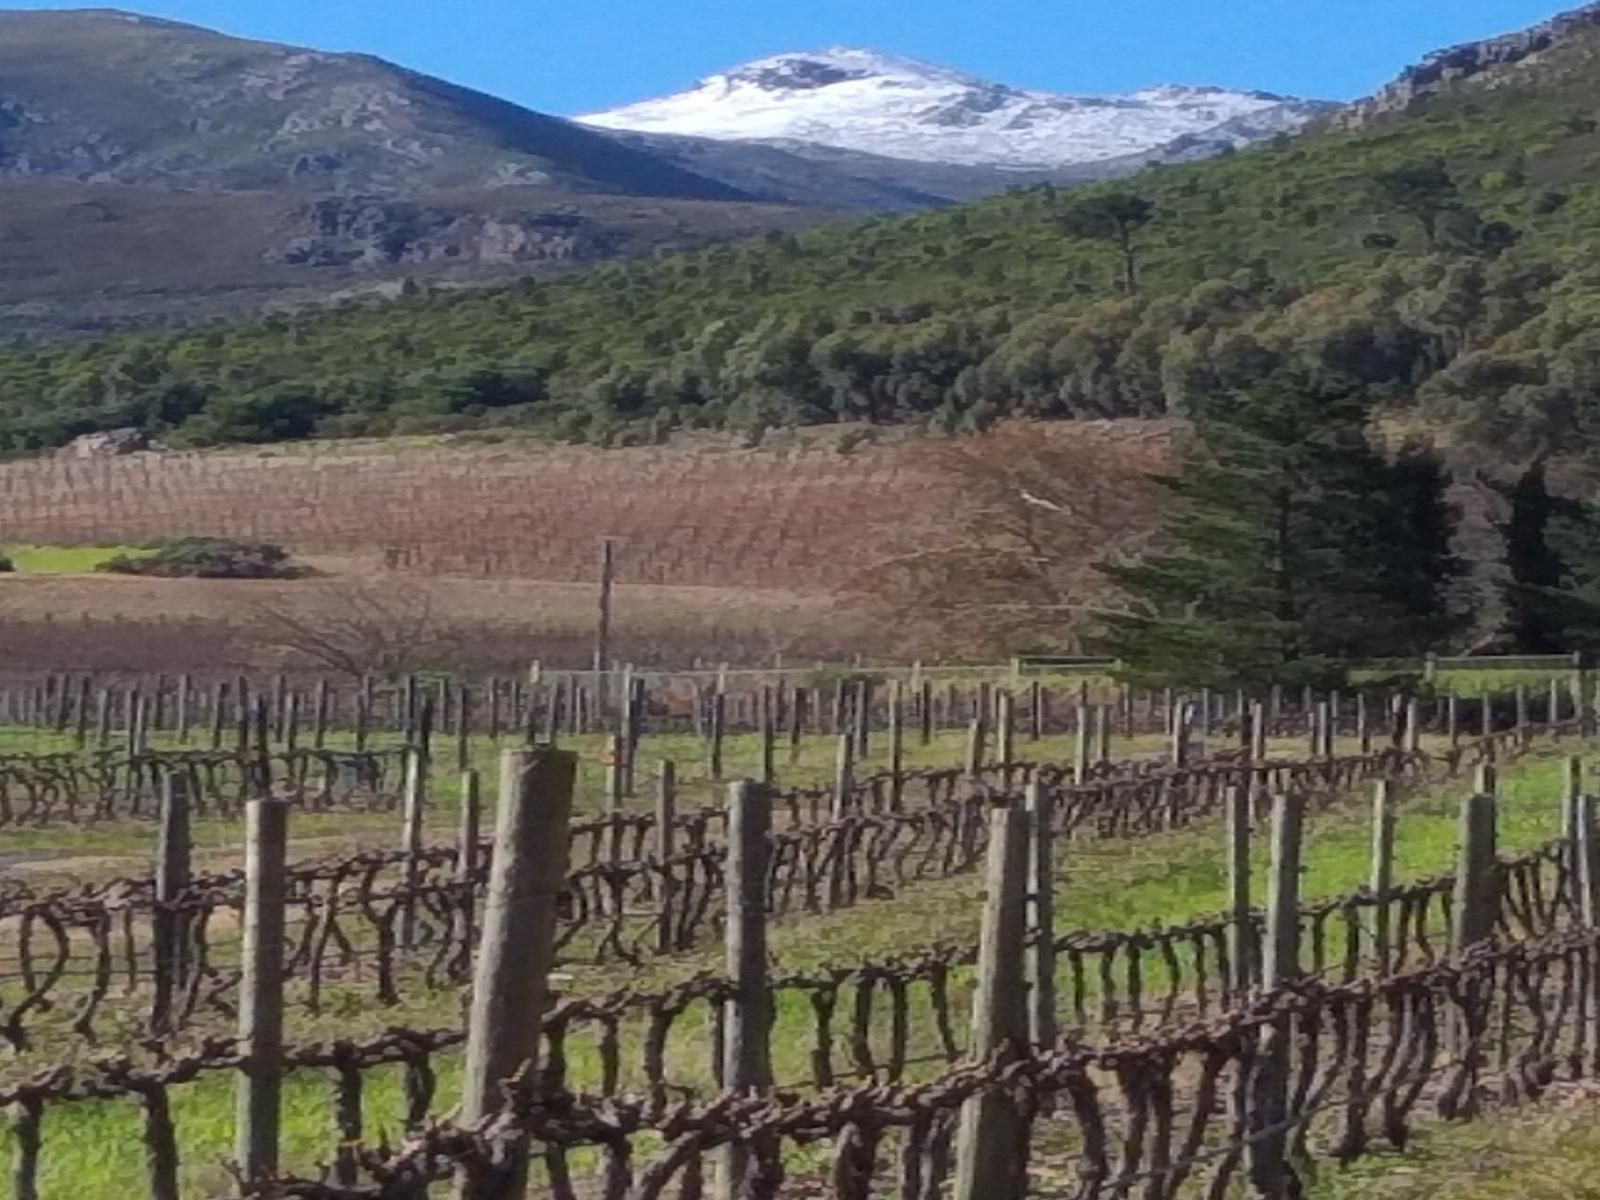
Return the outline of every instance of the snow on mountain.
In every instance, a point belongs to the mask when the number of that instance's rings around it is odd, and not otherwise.
[[[1123,96],[1078,96],[1012,88],[926,62],[849,48],[763,58],[706,79],[685,92],[576,118],[585,124],[617,130],[782,144],[802,142],[921,162],[1036,170],[1142,153],[1184,138],[1238,145],[1254,140],[1256,128],[1274,132],[1296,129],[1330,106],[1264,93],[1212,87],[1156,86]]]

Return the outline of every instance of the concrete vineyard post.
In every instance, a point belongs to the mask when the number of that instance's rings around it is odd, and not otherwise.
[[[1020,806],[1010,805],[990,809],[990,833],[970,1053],[974,1061],[985,1061],[1002,1052],[1017,1053],[1026,1047],[1029,1037],[1025,956],[1030,858],[1029,815]],[[1010,1095],[993,1089],[967,1100],[960,1111],[954,1200],[1022,1200],[1027,1190],[1028,1119]]]
[[[966,758],[966,774],[975,781],[981,773],[985,761],[986,747],[986,719],[981,711],[972,716],[969,728]]]
[[[245,886],[238,1037],[243,1060],[236,1091],[236,1140],[234,1158],[244,1181],[256,1181],[275,1175],[278,1164],[282,1074],[284,950],[288,805],[277,799],[251,799],[246,806],[245,855]]]
[[[191,878],[190,779],[185,772],[168,770],[161,778],[161,796],[154,896],[158,906],[153,916],[154,996],[150,1018],[151,1032],[159,1035],[171,1032],[173,1000],[183,989],[187,963],[187,928],[181,912],[174,905],[188,887]]]
[[[727,974],[733,985],[724,1009],[723,1084],[726,1091],[747,1095],[764,1092],[773,1085],[770,1051],[772,1004],[767,952],[768,876],[772,822],[772,792],[753,782],[732,784],[729,797],[728,888],[725,953]],[[776,1145],[765,1136],[744,1144],[733,1144],[722,1150],[715,1194],[719,1200],[738,1200],[745,1195],[749,1175],[762,1168],[764,1159],[776,1152]]]
[[[1394,860],[1397,819],[1394,802],[1394,784],[1388,780],[1380,780],[1375,783],[1372,822],[1372,851],[1370,886],[1374,901],[1373,942],[1372,957],[1379,977],[1389,974],[1393,964],[1391,894],[1393,887]]]
[[[410,895],[416,888],[423,845],[423,824],[428,801],[429,763],[426,730],[431,720],[432,704],[431,699],[424,704],[419,728],[405,754],[405,776],[402,815],[402,841],[404,885],[408,897],[401,903],[399,943],[408,948],[414,945],[416,937],[417,909],[414,898]]]
[[[995,696],[996,752],[1001,774],[1003,787],[1009,787],[1015,758],[1014,749],[1014,713],[1012,693],[1008,690],[999,690]]]
[[[496,830],[469,1015],[460,1121],[470,1126],[495,1113],[502,1103],[502,1085],[522,1072],[527,1078],[536,1073],[540,1050],[541,1016],[548,1007],[559,898],[567,879],[576,755],[540,747],[502,752]],[[457,1190],[459,1200],[491,1200],[523,1194],[527,1170],[527,1143],[512,1144],[503,1160],[460,1173]]]
[[[854,781],[854,762],[855,740],[849,732],[837,734],[833,794],[833,820],[839,820],[850,814],[852,805]]]

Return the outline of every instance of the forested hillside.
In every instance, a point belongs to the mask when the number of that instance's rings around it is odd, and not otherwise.
[[[602,269],[568,280],[264,319],[180,333],[16,349],[0,357],[0,435],[12,449],[46,446],[93,428],[137,423],[182,444],[516,424],[592,441],[652,440],[679,426],[765,427],[836,420],[925,421],[944,427],[979,426],[1006,412],[1055,417],[1162,414],[1278,363],[1327,365],[1452,430],[1514,450],[1571,440],[1593,424],[1600,376],[1600,38],[1592,29],[1400,113],[1192,166],[1162,168],[1086,191],[1031,189],[967,208],[766,239]]]

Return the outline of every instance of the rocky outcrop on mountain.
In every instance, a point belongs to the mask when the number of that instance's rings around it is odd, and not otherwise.
[[[1339,128],[1357,128],[1385,114],[1407,110],[1453,84],[1478,77],[1523,62],[1584,33],[1600,29],[1600,2],[1564,13],[1530,29],[1434,52],[1376,94],[1349,107],[1333,119]]]
[[[565,262],[604,258],[617,253],[625,239],[617,229],[608,229],[578,213],[573,206],[509,213],[488,213],[371,197],[343,197],[320,200],[296,212],[294,222],[305,229],[265,253],[266,261],[295,265],[348,267],[448,262],[498,265],[539,262]]]

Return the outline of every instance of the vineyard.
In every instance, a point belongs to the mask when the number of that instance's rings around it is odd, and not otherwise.
[[[864,611],[847,592],[862,577],[887,577],[877,564],[962,543],[966,524],[1022,494],[1113,492],[1155,461],[1131,450],[1165,443],[1162,428],[1086,422],[1069,429],[1017,430],[974,452],[965,484],[930,439],[849,442],[862,430],[809,439],[787,434],[773,448],[748,451],[707,439],[682,445],[600,451],[581,447],[429,443],[396,450],[352,444],[290,453],[137,454],[111,458],[39,458],[0,465],[8,544],[20,572],[1,579],[12,627],[7,660],[27,670],[200,670],[213,663],[272,665],[286,652],[257,638],[259,607],[316,620],[397,590],[423,605],[454,643],[444,661],[482,669],[522,658],[572,667],[588,664],[599,543],[614,538],[618,592],[617,655],[638,663],[832,661],[885,654],[881,613]],[[85,573],[112,550],[193,535],[282,545],[312,576],[290,581],[134,578]],[[1054,535],[1066,548],[1113,545],[1126,535],[1127,516],[1096,513]],[[1018,477],[979,470],[987,458],[1011,464],[1020,446],[1059,445],[1072,457],[1063,464],[1030,462]],[[1095,452],[1112,443],[1129,447],[1126,459]],[[1080,460],[1100,463],[1091,488]]]
[[[1600,1064],[1600,873],[1586,769],[1596,690],[1587,670],[1479,697],[1144,693],[1100,682],[912,673],[817,682],[784,673],[363,681],[298,676],[38,677],[0,688],[0,1037],[8,1046],[0,1094],[12,1117],[0,1154],[18,1200],[76,1197],[470,1197],[872,1197],[1306,1195],[1326,1167],[1405,1143],[1415,1130],[1537,1098],[1554,1080],[1591,1078]]]

